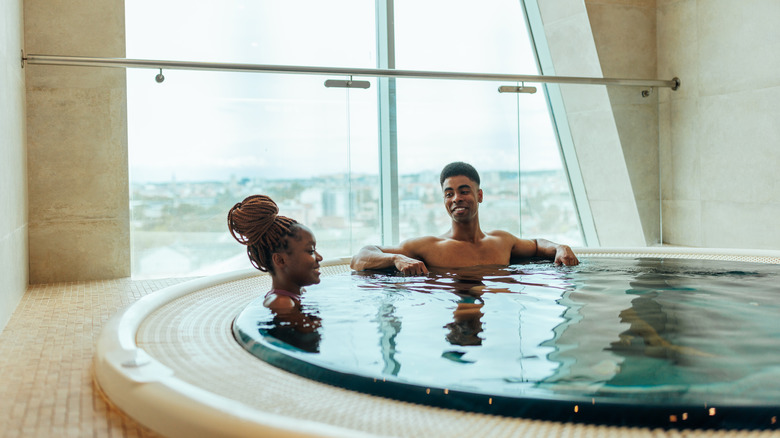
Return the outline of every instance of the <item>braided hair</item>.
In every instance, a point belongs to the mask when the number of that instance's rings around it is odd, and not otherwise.
[[[298,227],[298,222],[290,218],[278,215],[278,206],[270,197],[263,195],[252,195],[232,207],[228,213],[227,218],[228,227],[233,237],[240,243],[247,246],[247,253],[251,263],[255,268],[265,272],[273,272],[272,254],[287,249],[287,238],[295,235]]]

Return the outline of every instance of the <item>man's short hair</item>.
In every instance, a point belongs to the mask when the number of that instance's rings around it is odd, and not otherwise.
[[[444,167],[440,175],[440,185],[443,185],[444,180],[453,176],[465,176],[476,182],[478,187],[480,184],[480,178],[476,169],[471,164],[459,161],[457,162],[452,162]]]

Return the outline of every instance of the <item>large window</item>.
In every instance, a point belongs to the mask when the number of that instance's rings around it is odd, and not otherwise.
[[[249,266],[242,246],[233,241],[226,228],[226,210],[249,194],[264,193],[277,200],[282,214],[293,217],[313,228],[322,254],[327,258],[349,256],[366,243],[391,244],[408,237],[445,232],[450,225],[443,206],[437,174],[443,165],[456,160],[471,162],[480,170],[485,198],[480,217],[484,229],[502,228],[525,237],[541,237],[576,245],[582,244],[581,233],[544,94],[498,94],[496,82],[413,79],[394,79],[390,102],[378,78],[369,78],[370,89],[325,88],[323,76],[165,70],[165,82],[156,83],[150,70],[128,70],[128,104],[132,229],[133,274],[134,278],[209,274]],[[376,41],[384,41],[376,24],[387,10],[375,11],[374,4],[363,0],[320,2],[236,1],[202,2],[134,0],[126,3],[128,58],[371,68],[382,66]],[[516,0],[477,3],[465,1],[397,0],[394,5],[394,62],[397,69],[538,74],[520,3]],[[385,189],[389,149],[397,180],[392,190]],[[382,107],[394,114],[392,128],[380,122]],[[391,220],[398,233],[383,233],[388,225]],[[386,208],[398,209],[394,215],[383,214]]]

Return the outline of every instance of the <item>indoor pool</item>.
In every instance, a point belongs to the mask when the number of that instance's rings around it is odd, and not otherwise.
[[[332,274],[304,293],[301,311],[281,318],[262,306],[262,295],[243,310],[233,324],[234,335],[245,348],[263,360],[301,376],[350,389],[414,403],[500,415],[563,421],[662,427],[775,428],[780,410],[780,270],[778,265],[728,261],[655,258],[584,258],[577,267],[557,267],[542,261],[507,266],[433,271],[426,277],[402,277],[384,272]]]

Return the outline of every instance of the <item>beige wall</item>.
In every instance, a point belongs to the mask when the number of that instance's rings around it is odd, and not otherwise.
[[[4,327],[25,291],[28,283],[28,254],[27,231],[28,227],[27,206],[27,173],[25,137],[25,115],[24,71],[21,64],[21,51],[23,47],[23,33],[22,0],[0,1],[0,331]]]
[[[125,277],[130,275],[128,174],[125,71],[121,69],[28,65],[26,69],[27,125],[29,192],[29,228],[30,282],[40,283]],[[53,2],[41,0],[28,0],[24,2],[26,53],[35,54],[107,57],[125,57],[124,2],[97,2],[85,1]]]
[[[649,87],[633,87],[611,86],[607,89],[630,181],[646,245],[660,244],[661,239],[659,179],[658,114],[658,91],[654,89],[648,97],[642,97],[642,91]],[[603,75],[615,78],[657,78],[656,28],[656,0],[585,0],[587,12]]]
[[[776,0],[748,0],[736,3],[730,0],[709,0],[705,2],[693,0],[658,0],[657,11],[658,45],[658,74],[663,77],[675,75],[681,78],[682,86],[678,92],[666,91],[661,94],[661,133],[664,242],[671,244],[710,247],[780,249],[780,169],[780,74],[780,27],[775,23],[780,15],[780,3]]]
[[[780,210],[780,178],[777,165],[780,161],[780,74],[780,28],[773,23],[780,14],[780,2],[772,0],[749,0],[736,7],[730,0],[539,0],[540,8],[548,10],[545,28],[554,58],[556,49],[563,55],[556,66],[577,61],[579,65],[555,74],[590,75],[599,68],[606,77],[681,79],[683,85],[677,92],[666,88],[656,89],[650,99],[640,99],[633,89],[610,87],[608,93],[623,156],[611,144],[609,123],[589,121],[584,128],[577,121],[586,113],[572,102],[597,101],[597,97],[582,95],[567,104],[567,111],[583,175],[601,245],[636,245],[634,202],[647,245],[657,242],[660,227],[664,244],[689,246],[770,249],[780,248],[780,228],[776,226]],[[622,227],[602,217],[604,209],[626,220]],[[597,69],[587,61],[591,41],[598,53]],[[575,18],[585,8],[588,22],[592,34],[589,42],[584,20]],[[630,183],[621,175],[609,176],[616,170],[621,171],[619,161],[626,167]],[[617,192],[630,186],[633,200]],[[597,128],[601,133],[594,143],[594,134],[579,134]],[[658,190],[662,195],[659,224]],[[594,182],[587,179],[602,169]],[[588,158],[598,154],[604,163]],[[610,190],[601,188],[611,182]]]

